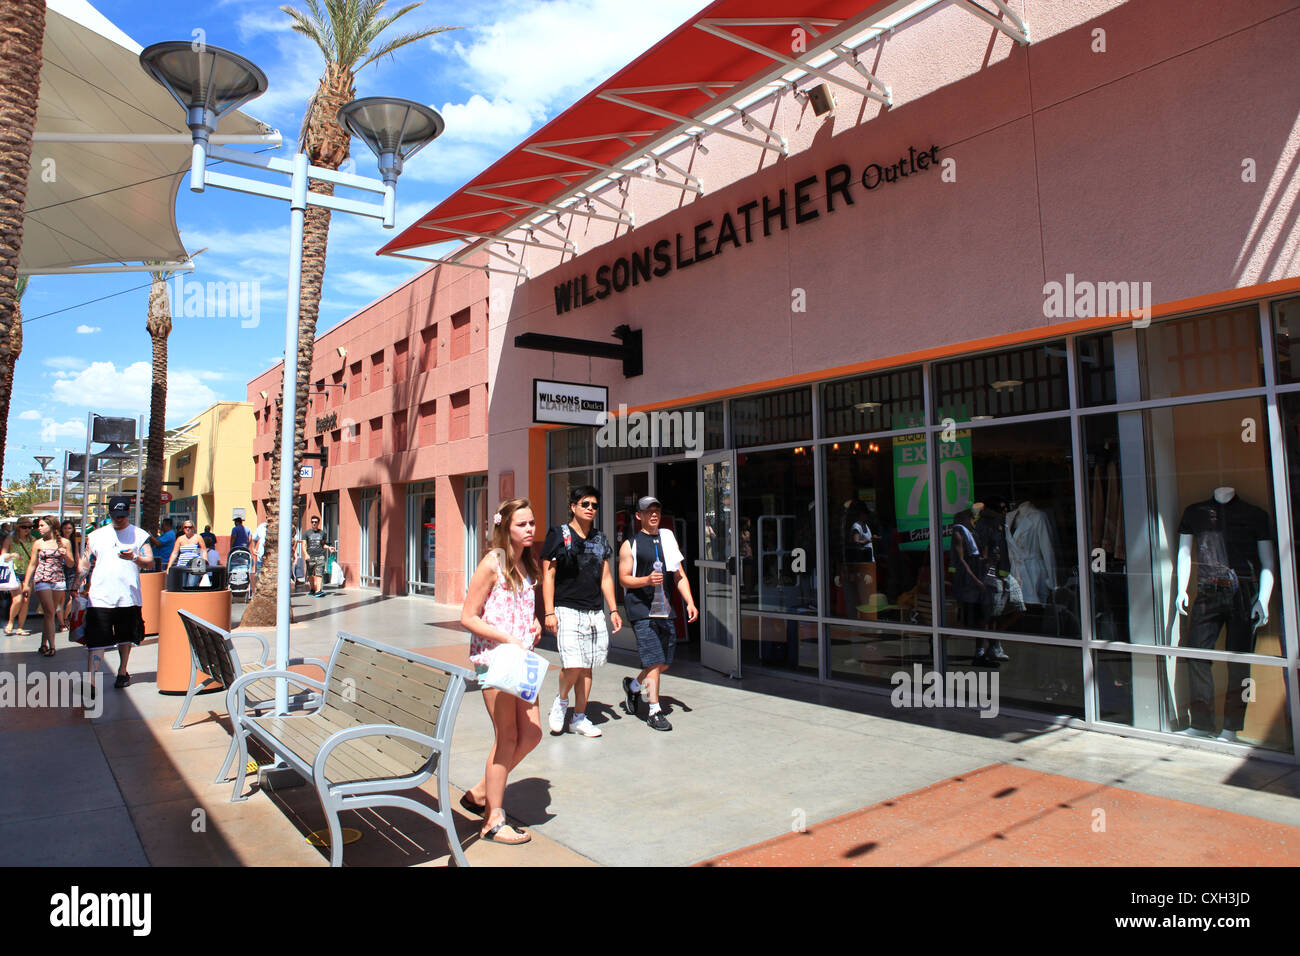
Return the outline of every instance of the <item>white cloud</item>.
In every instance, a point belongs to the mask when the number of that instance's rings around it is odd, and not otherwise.
[[[84,442],[86,431],[86,423],[85,419],[77,420],[69,420],[61,423],[49,418],[43,418],[40,436],[43,443],[57,443],[61,439],[75,437]]]
[[[18,417],[21,420],[27,420],[38,421],[42,419],[41,413],[37,410],[33,409],[29,409],[21,413]]]
[[[77,326],[76,331],[77,334],[93,334],[102,330],[101,327],[95,327],[83,324]]]
[[[86,360],[82,358],[74,356],[54,356],[43,360],[43,364],[51,368],[61,371],[78,371],[85,368],[88,364]]]
[[[525,105],[505,98],[487,99],[476,92],[463,104],[445,103],[440,111],[446,122],[446,132],[437,145],[441,148],[447,141],[462,140],[473,142],[496,139],[518,140],[528,133],[537,118]]]
[[[147,413],[150,403],[151,363],[140,361],[118,370],[112,362],[94,362],[75,375],[57,379],[52,384],[51,395],[57,402],[107,411],[126,411],[136,414]],[[192,371],[173,369],[168,373],[168,422],[181,421],[206,408],[220,397]]]

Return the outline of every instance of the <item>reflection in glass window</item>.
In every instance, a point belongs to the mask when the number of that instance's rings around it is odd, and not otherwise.
[[[999,709],[1015,708],[1056,715],[1084,717],[1084,697],[1083,674],[1079,649],[1072,647],[1007,642],[1008,659],[997,668],[998,684],[997,702]],[[976,641],[958,636],[945,636],[942,640],[947,673],[970,673],[973,669],[976,675],[990,670],[973,664]]]
[[[1300,298],[1294,298],[1273,304],[1275,346],[1277,357],[1277,384],[1292,384],[1300,382],[1300,360],[1296,356],[1297,346],[1293,345],[1300,337]]]
[[[722,402],[669,410],[659,413],[673,416],[655,430],[656,454],[664,456],[692,453],[697,455],[703,452],[722,449],[724,445],[724,414]]]
[[[1278,401],[1285,437],[1285,450],[1287,465],[1287,479],[1290,491],[1291,510],[1293,523],[1290,538],[1293,551],[1292,568],[1296,578],[1291,585],[1294,587],[1300,584],[1300,563],[1294,555],[1295,549],[1300,548],[1300,392],[1280,396]]]
[[[799,672],[814,676],[818,674],[817,622],[772,618],[746,614],[741,617],[741,653],[742,667],[758,667]]]
[[[734,400],[731,404],[732,428],[732,442],[734,447],[759,446],[812,439],[812,389],[804,387],[785,391]]]
[[[1138,331],[1140,362],[1147,375],[1143,398],[1156,399],[1261,386],[1263,382],[1257,308],[1251,307],[1157,323]]]
[[[914,664],[920,664],[924,673],[933,670],[932,642],[929,634],[896,632],[877,629],[840,626],[828,626],[826,631],[828,644],[828,671],[831,678],[878,687],[889,688],[896,686],[891,677],[900,670],[912,676]]]
[[[1097,651],[1096,656],[1096,682],[1099,719],[1142,729],[1179,732],[1204,739],[1210,737],[1290,753],[1292,736],[1284,669],[1277,667],[1130,654],[1114,651]],[[1254,700],[1242,700],[1242,693],[1229,694],[1228,689],[1249,678]],[[1194,723],[1193,708],[1200,685],[1215,689],[1196,706],[1199,717]]]
[[[591,462],[592,429],[583,427],[554,430],[547,435],[549,467],[553,469],[573,467],[589,466]]]
[[[929,501],[925,435],[918,434],[869,440],[836,442],[821,447],[825,458],[826,492],[825,503],[828,582],[827,616],[930,625],[932,616],[929,546]]]
[[[960,430],[951,442],[938,441],[945,576],[944,623],[992,633],[977,649],[1002,661],[1003,651],[997,633],[1032,633],[1063,637],[1080,636],[1074,492],[1070,429],[1066,419]]]
[[[571,489],[583,485],[593,485],[593,474],[589,469],[580,471],[557,473],[549,476],[548,486],[548,509],[546,515],[546,524],[553,527],[566,522],[572,517],[569,505],[569,497]],[[537,531],[537,540],[544,540],[546,529],[539,527]]]
[[[962,422],[1066,409],[1069,405],[1065,341],[1061,340],[1022,348],[973,356],[936,364],[933,368],[935,396],[935,425],[946,419]]]
[[[924,407],[922,368],[912,367],[863,377],[827,383],[822,388],[823,410],[823,435],[839,436],[917,427],[923,423]]]
[[[1117,402],[1114,333],[1106,332],[1095,335],[1082,337],[1076,340],[1077,376],[1080,393],[1080,404],[1086,407],[1113,404]]]
[[[739,493],[739,536],[741,563],[741,609],[807,614],[816,613],[816,552],[813,451],[808,445],[792,449],[737,454],[737,482]]]

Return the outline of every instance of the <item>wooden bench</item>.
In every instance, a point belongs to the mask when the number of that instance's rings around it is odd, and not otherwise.
[[[231,633],[181,608],[178,612],[186,632],[191,653],[191,671],[188,691],[172,729],[181,729],[193,698],[201,691],[219,688],[227,691],[239,677],[266,671],[270,649],[266,636],[252,631]],[[245,697],[247,710],[257,712],[273,709],[275,701],[275,680],[262,679],[250,683]],[[245,663],[241,661],[233,640],[238,637],[254,637],[261,645],[261,655],[258,660]],[[314,690],[290,696],[290,709],[319,705],[320,694]],[[227,780],[230,766],[237,752],[234,740],[216,780],[217,784]],[[314,658],[290,659],[290,665],[311,664],[325,670],[327,662]],[[199,681],[199,674],[207,675],[205,680]]]
[[[341,631],[322,682],[291,671],[267,670],[237,678],[228,691],[227,704],[234,726],[238,760],[231,802],[242,802],[247,763],[247,740],[251,737],[283,759],[288,766],[314,784],[326,815],[330,837],[330,866],[341,866],[343,850],[339,811],[364,807],[391,806],[410,810],[441,826],[446,833],[452,857],[458,866],[468,866],[456,830],[450,803],[448,779],[450,742],[458,709],[471,675],[466,669]],[[310,714],[258,717],[247,714],[246,690],[261,679],[280,678],[323,692],[323,704]],[[390,791],[417,788],[436,773],[438,780],[438,808],[435,812],[425,804]]]

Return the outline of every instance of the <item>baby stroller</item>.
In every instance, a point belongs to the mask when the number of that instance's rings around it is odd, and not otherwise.
[[[230,551],[227,563],[227,574],[228,584],[233,599],[238,595],[245,603],[249,600],[251,585],[251,574],[253,566],[252,555],[248,549],[237,548]]]

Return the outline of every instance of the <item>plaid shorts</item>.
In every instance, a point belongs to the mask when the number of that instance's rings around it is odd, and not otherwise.
[[[557,605],[557,642],[563,668],[591,668],[606,664],[609,640],[603,611],[585,611]]]

